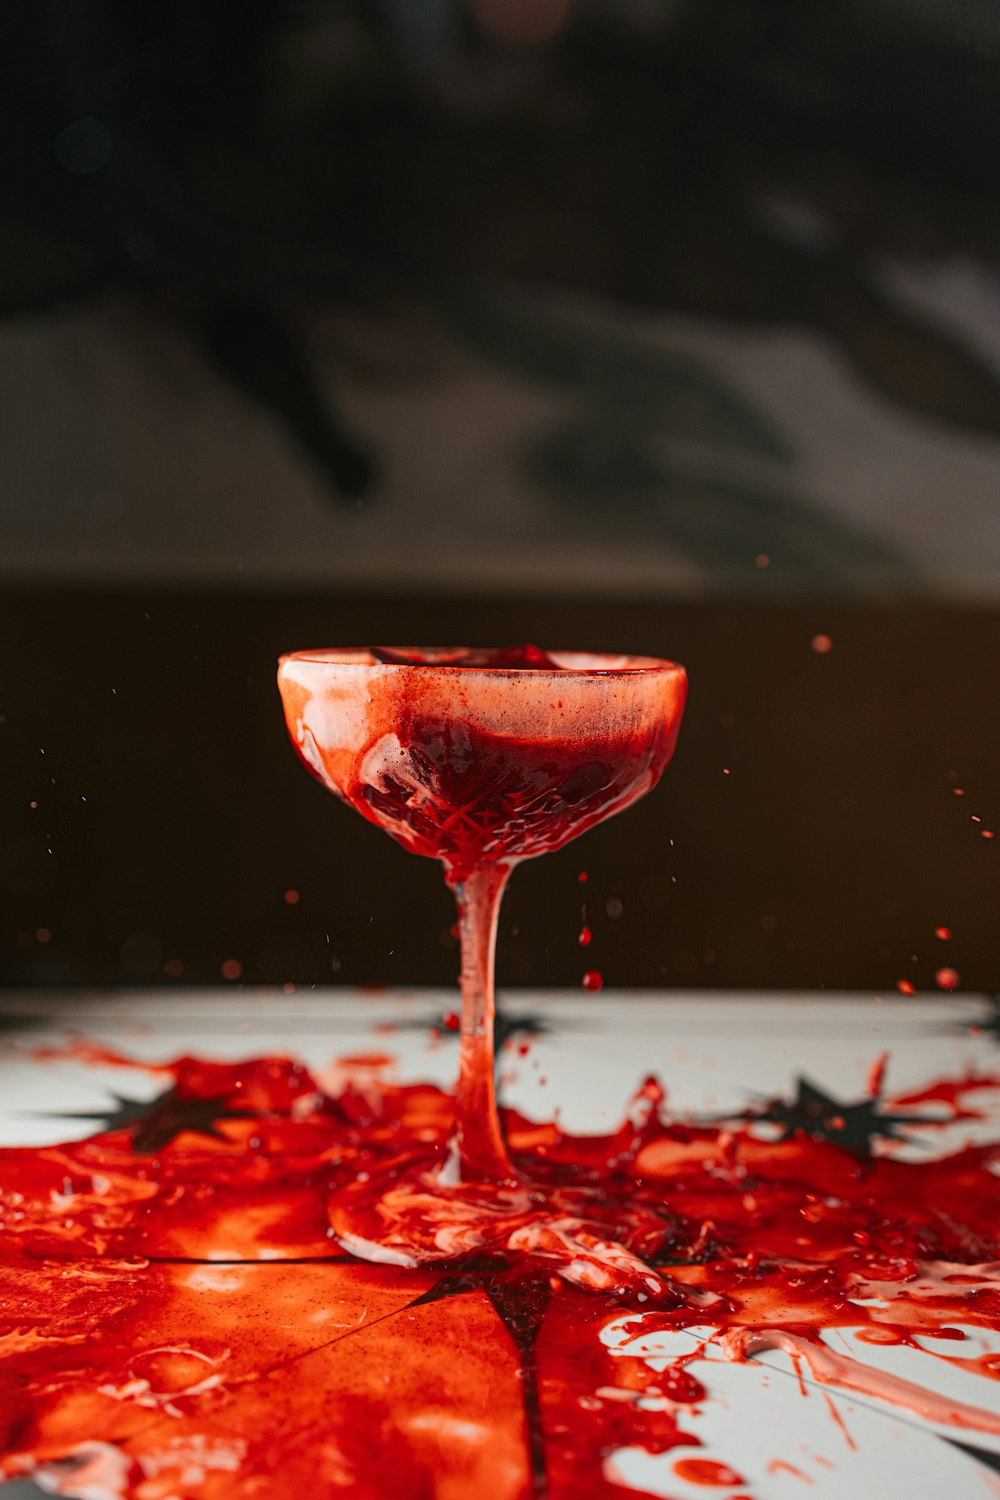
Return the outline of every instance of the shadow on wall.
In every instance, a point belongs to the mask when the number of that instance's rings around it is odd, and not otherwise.
[[[1000,535],[982,536],[1000,474],[1000,302],[995,295],[1000,104],[1000,22],[992,13],[851,0],[830,17],[792,3],[628,0],[446,0],[170,7],[143,14],[108,0],[83,8],[42,0],[0,21],[6,58],[0,118],[19,151],[5,154],[0,369],[18,417],[4,484],[6,565],[68,571],[257,569],[452,584],[473,568],[511,578],[518,568],[610,588],[661,581],[755,589],[766,586],[921,589],[950,570],[1000,574]]]

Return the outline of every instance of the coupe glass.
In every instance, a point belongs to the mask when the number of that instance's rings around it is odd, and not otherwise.
[[[494,953],[500,900],[512,869],[519,861],[557,849],[595,824],[631,805],[656,785],[675,748],[686,695],[686,674],[680,665],[652,658],[568,652],[545,653],[531,647],[500,651],[457,648],[367,648],[300,651],[281,657],[278,678],[289,734],[304,765],[330,790],[413,852],[438,858],[457,900],[461,939],[461,996],[460,1069],[456,1100],[455,1148],[462,1182],[516,1182],[501,1132],[495,1096],[493,1063]]]

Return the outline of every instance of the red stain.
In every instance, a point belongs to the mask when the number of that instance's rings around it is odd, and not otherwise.
[[[835,1424],[841,1431],[850,1450],[857,1451],[857,1445],[848,1428],[840,1411],[825,1391],[824,1398],[830,1415]],[[817,1462],[823,1462],[818,1457]]]
[[[674,1463],[673,1467],[675,1475],[689,1483],[710,1486],[731,1486],[743,1484],[746,1482],[738,1473],[726,1464],[707,1459],[697,1458],[683,1458]]]
[[[883,1088],[890,1055],[889,1051],[884,1051],[874,1060],[869,1069],[866,1081],[866,1091],[872,1097],[877,1097],[881,1095]]]
[[[767,1472],[771,1474],[786,1473],[801,1480],[811,1486],[814,1482],[812,1478],[794,1465],[781,1459],[774,1459],[767,1465]]]
[[[984,1111],[967,1107],[962,1102],[966,1094],[981,1090],[1000,1089],[1000,1074],[981,1074],[971,1071],[954,1078],[939,1079],[921,1089],[896,1096],[891,1101],[894,1107],[901,1108],[915,1104],[936,1103],[945,1105],[948,1109],[948,1122],[957,1119],[978,1119],[984,1117]]]
[[[264,1477],[273,1500],[349,1485],[357,1500],[444,1493],[458,1500],[524,1500],[541,1463],[550,1500],[613,1500],[622,1490],[601,1477],[602,1455],[617,1447],[684,1448],[677,1474],[708,1487],[746,1483],[724,1465],[699,1455],[686,1410],[706,1397],[682,1360],[662,1371],[606,1347],[600,1332],[627,1313],[629,1338],[710,1325],[735,1338],[787,1329],[810,1359],[824,1329],[860,1326],[870,1340],[911,1343],[919,1334],[958,1350],[961,1324],[1000,1332],[1000,1285],[986,1273],[1000,1255],[993,1145],[968,1145],[946,1157],[906,1161],[887,1154],[865,1159],[805,1134],[768,1142],[743,1129],[670,1122],[657,1081],[646,1079],[616,1132],[584,1138],[507,1111],[504,1131],[526,1189],[446,1185],[455,1099],[431,1084],[392,1084],[383,1053],[343,1059],[325,1090],[303,1065],[279,1056],[226,1064],[189,1056],[172,1061],[142,1129],[164,1137],[142,1150],[139,1122],[55,1147],[0,1150],[0,1295],[10,1311],[0,1362],[0,1473],[13,1476],[98,1443],[128,1500],[147,1500],[151,1479],[191,1500],[243,1500]],[[340,1231],[387,1222],[414,1265],[369,1264],[345,1250]],[[967,1089],[1000,1089],[1000,1078],[972,1075],[936,1081],[908,1098],[960,1102]],[[123,1055],[81,1041],[60,1055],[135,1067]],[[971,1373],[996,1381],[999,1360],[952,1357]],[[954,1419],[969,1433],[995,1419],[964,1412]],[[735,1343],[730,1358],[754,1352]]]

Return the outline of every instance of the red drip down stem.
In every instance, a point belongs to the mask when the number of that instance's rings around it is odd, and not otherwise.
[[[459,915],[461,946],[461,988],[462,998],[459,1076],[456,1093],[456,1140],[462,1181],[486,1180],[503,1182],[516,1179],[502,1135],[497,1107],[494,1077],[494,961],[499,909],[510,871],[508,864],[490,864],[458,878],[448,871],[445,877],[455,893]]]

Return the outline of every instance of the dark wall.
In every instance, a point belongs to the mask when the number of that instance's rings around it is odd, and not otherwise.
[[[609,985],[893,987],[900,978],[930,987],[939,966],[955,966],[967,987],[1000,987],[995,918],[1000,897],[1000,813],[996,790],[1000,732],[992,688],[1000,675],[1000,616],[994,612],[843,605],[593,604],[585,601],[381,600],[310,596],[8,591],[0,603],[0,637],[5,643],[0,732],[0,978],[5,982],[213,982],[234,958],[247,982],[450,983],[457,969],[450,901],[434,864],[411,856],[346,809],[301,771],[287,742],[273,678],[280,650],[353,641],[536,642],[673,655],[689,666],[692,693],[677,756],[660,788],[644,803],[561,852],[516,871],[501,924],[502,982],[577,986],[586,968],[601,968]],[[584,899],[595,940],[586,953],[576,943]],[[817,634],[830,637],[829,652],[813,649]]]

